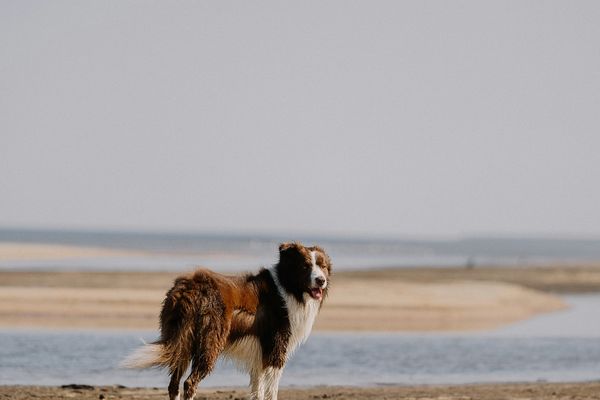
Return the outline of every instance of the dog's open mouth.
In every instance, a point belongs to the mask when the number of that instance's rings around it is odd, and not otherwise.
[[[310,296],[315,299],[317,300],[321,300],[323,296],[323,289],[318,287],[314,288],[311,288],[309,292]]]

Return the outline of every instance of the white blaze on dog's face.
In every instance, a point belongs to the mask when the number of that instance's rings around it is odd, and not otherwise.
[[[310,251],[311,261],[311,272],[310,276],[311,282],[310,293],[312,297],[318,300],[321,300],[323,296],[323,289],[327,288],[328,281],[326,276],[321,267],[317,263],[317,250],[312,250],[314,251]]]
[[[329,279],[331,268],[331,261],[323,249],[317,246],[307,247],[295,242],[293,243],[285,243],[280,246],[280,261],[278,267],[278,276],[280,281],[286,290],[294,295],[298,301],[303,301],[304,294],[308,295],[310,299],[320,301],[325,297],[329,283]]]

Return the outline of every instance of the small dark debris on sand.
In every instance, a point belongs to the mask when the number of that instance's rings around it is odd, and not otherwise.
[[[94,390],[95,388],[94,386],[83,384],[68,384],[66,385],[62,385],[61,388],[64,389],[84,390]]]

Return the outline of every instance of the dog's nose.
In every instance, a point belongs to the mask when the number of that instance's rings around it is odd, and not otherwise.
[[[326,282],[324,278],[320,277],[316,277],[315,280],[316,284],[320,287],[323,287],[325,283]]]

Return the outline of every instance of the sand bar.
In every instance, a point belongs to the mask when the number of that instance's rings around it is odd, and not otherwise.
[[[432,272],[429,276],[419,275],[419,279],[408,279],[396,269],[361,273],[338,273],[334,276],[330,293],[315,326],[316,330],[417,331],[462,331],[491,329],[539,314],[563,309],[565,305],[558,296],[497,279],[493,280],[473,279],[463,276],[453,279],[442,279]],[[160,307],[164,294],[178,273],[117,272],[44,272],[0,271],[0,327],[119,329],[156,329]]]
[[[29,261],[40,260],[58,260],[80,258],[118,257],[140,255],[146,254],[144,252],[122,249],[112,249],[97,247],[89,247],[51,244],[24,243],[16,242],[0,242],[0,261],[20,261],[25,260]]]

